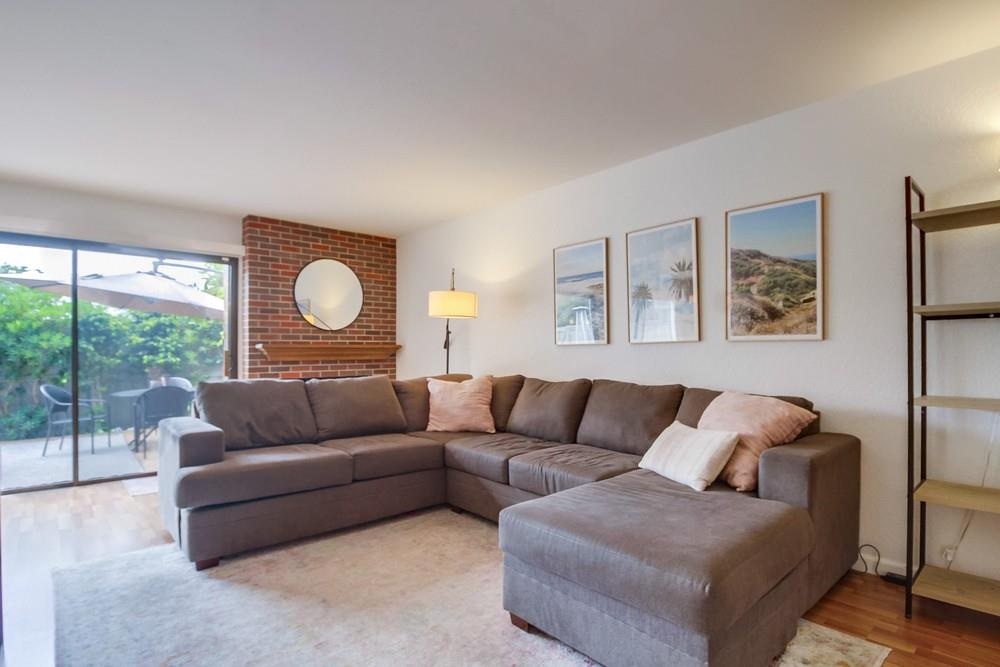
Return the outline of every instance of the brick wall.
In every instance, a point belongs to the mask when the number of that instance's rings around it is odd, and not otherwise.
[[[247,252],[242,262],[242,285],[243,313],[241,329],[242,378],[274,377],[289,378],[385,374],[395,377],[395,358],[376,361],[320,361],[270,362],[254,346],[259,343],[394,343],[396,336],[396,239],[342,231],[256,216],[246,216],[243,221],[243,243]],[[364,303],[358,318],[346,328],[335,331],[320,330],[307,323],[299,313],[294,300],[294,281],[300,269],[315,259],[335,259],[350,267],[358,276],[364,292]]]

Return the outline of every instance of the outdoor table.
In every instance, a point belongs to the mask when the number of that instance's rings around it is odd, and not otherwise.
[[[108,398],[108,412],[109,428],[120,428],[125,429],[134,427],[134,406],[139,396],[149,388],[145,388],[125,390],[111,393]]]

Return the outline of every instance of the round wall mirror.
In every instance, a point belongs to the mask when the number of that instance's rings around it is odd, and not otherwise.
[[[311,262],[301,269],[295,281],[294,290],[295,301],[301,315],[311,325],[324,330],[337,330],[347,327],[358,317],[363,304],[363,292],[361,283],[355,273],[343,263],[330,259],[319,259]]]

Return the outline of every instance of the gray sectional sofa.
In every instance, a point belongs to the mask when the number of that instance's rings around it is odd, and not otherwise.
[[[717,392],[674,385],[646,386],[609,380],[549,382],[517,375],[493,378],[492,410],[497,433],[426,432],[430,400],[425,377],[396,382],[383,377],[304,381],[259,380],[201,384],[197,396],[198,417],[162,421],[159,483],[162,518],[184,552],[200,568],[216,565],[224,556],[444,503],[498,522],[503,555],[503,601],[513,623],[523,629],[538,628],[606,665],[767,665],[795,634],[797,620],[853,565],[858,539],[860,442],[851,435],[820,433],[818,418],[795,442],[764,452],[757,493],[737,493],[719,482],[702,493],[637,467],[655,437],[675,419],[693,428]],[[778,397],[811,409],[804,398]]]

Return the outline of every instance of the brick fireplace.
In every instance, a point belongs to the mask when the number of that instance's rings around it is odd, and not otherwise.
[[[242,261],[242,281],[243,317],[241,329],[242,378],[280,378],[329,377],[380,374],[395,376],[395,356],[381,359],[344,358],[311,359],[323,345],[347,346],[357,350],[378,345],[394,345],[396,336],[396,239],[344,231],[252,215],[243,219],[243,243],[246,253]],[[358,276],[364,292],[364,303],[358,318],[344,330],[328,331],[313,327],[300,316],[294,300],[294,280],[303,266],[316,259],[335,259],[350,267]],[[270,359],[255,346],[262,343],[266,346],[304,346],[308,353],[292,359]]]

